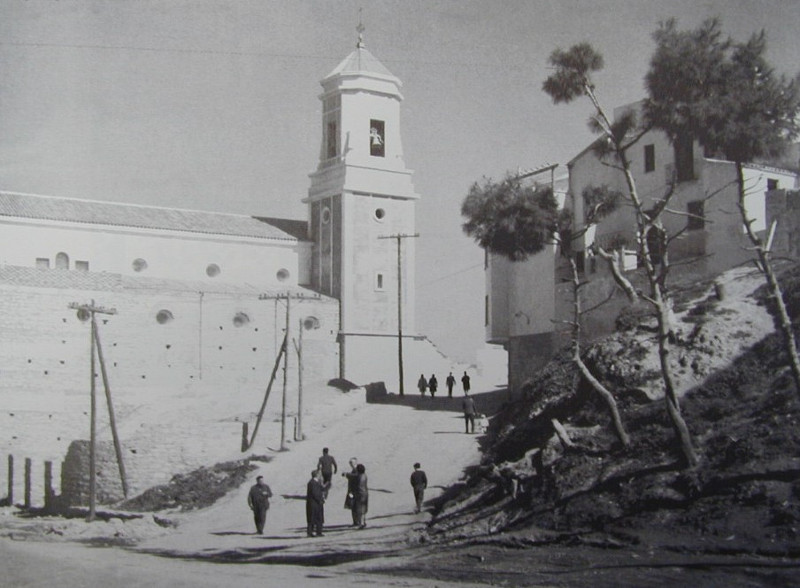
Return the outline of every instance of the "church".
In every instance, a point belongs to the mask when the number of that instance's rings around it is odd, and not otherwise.
[[[259,397],[277,371],[284,340],[292,366],[284,369],[292,406],[299,385],[323,387],[332,379],[343,378],[359,386],[382,381],[390,393],[413,390],[418,373],[445,375],[455,368],[415,326],[415,206],[419,198],[404,162],[401,135],[401,82],[366,49],[360,37],[355,49],[322,80],[319,161],[304,199],[309,215],[303,220],[259,217],[8,192],[0,192],[0,306],[2,378],[0,384],[5,419],[15,424],[2,439],[6,453],[47,446],[34,455],[61,460],[69,440],[86,437],[84,424],[90,369],[90,307],[95,313],[105,373],[117,395],[120,412],[145,404],[186,399],[187,405],[197,390],[214,390],[222,402],[242,393]],[[302,345],[302,375],[298,370],[300,341]]]

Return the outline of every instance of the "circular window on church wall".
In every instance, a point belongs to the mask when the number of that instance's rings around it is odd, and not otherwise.
[[[84,308],[81,308],[77,310],[77,317],[81,322],[85,322],[89,320],[90,318],[90,312]]]
[[[220,267],[216,264],[211,264],[207,265],[206,271],[207,275],[212,278],[217,276],[221,273]]]
[[[283,268],[277,272],[276,276],[278,280],[278,281],[283,282],[289,279],[290,275],[290,273],[287,269]]]
[[[318,318],[313,316],[307,316],[303,321],[303,326],[306,330],[319,329],[320,327],[320,322]]]
[[[382,222],[384,219],[386,215],[386,211],[382,208],[377,208],[374,212],[374,217],[377,221]]]
[[[156,317],[156,321],[160,324],[164,325],[170,322],[174,319],[172,312],[168,310],[162,309],[157,313]]]
[[[242,327],[250,323],[250,318],[246,313],[240,312],[235,315],[233,319],[233,323],[235,327]]]
[[[135,272],[141,272],[147,269],[148,266],[147,261],[141,258],[136,258],[132,263],[132,267]]]
[[[330,222],[331,218],[331,212],[329,208],[325,206],[322,210],[321,215],[321,219],[323,224],[327,224]]]

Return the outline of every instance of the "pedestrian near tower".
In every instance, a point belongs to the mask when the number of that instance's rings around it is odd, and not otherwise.
[[[272,492],[269,486],[263,480],[263,476],[256,477],[256,484],[249,490],[247,501],[248,505],[253,512],[257,534],[263,534],[267,512],[269,508],[269,500],[272,496]]]
[[[473,398],[469,396],[467,392],[465,392],[465,397],[462,402],[462,406],[464,414],[465,426],[465,433],[474,433],[475,420],[476,410]]]
[[[454,387],[456,382],[455,378],[452,373],[453,372],[450,372],[446,379],[446,384],[448,392],[448,397],[452,398],[453,387]]]
[[[470,389],[470,378],[466,371],[465,371],[461,379],[463,390],[465,394],[469,393]]]

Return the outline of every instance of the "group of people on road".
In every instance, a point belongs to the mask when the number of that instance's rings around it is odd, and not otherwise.
[[[338,473],[338,465],[326,446],[322,452],[306,486],[306,511],[307,533],[309,537],[322,536],[325,516],[324,507],[332,484],[333,476]],[[365,465],[359,462],[355,456],[349,460],[351,471],[341,473],[347,480],[347,490],[344,507],[352,512],[352,526],[359,529],[365,529],[369,500],[368,482]],[[253,513],[257,534],[263,534],[267,512],[270,506],[269,500],[273,493],[262,477],[258,476],[247,497],[247,503]],[[474,400],[470,395],[470,376],[465,372],[461,379],[464,396],[462,403],[465,425],[465,433],[474,433],[477,412]],[[421,468],[420,463],[415,463],[410,479],[415,501],[415,513],[421,512],[428,481],[426,474]],[[418,383],[422,396],[429,389],[433,398],[439,385],[434,374],[427,381],[423,373]],[[452,392],[456,381],[451,371],[446,380],[448,397],[452,397]]]
[[[332,483],[332,476],[339,470],[335,459],[329,452],[325,447],[316,467],[312,472],[306,487],[306,509],[307,537],[322,537],[325,518],[324,506]],[[347,491],[344,508],[352,511],[352,526],[363,530],[366,526],[366,515],[368,511],[369,497],[368,481],[364,464],[358,462],[356,456],[348,460],[351,470],[342,474],[347,480]],[[257,534],[263,534],[267,512],[270,506],[269,501],[273,493],[260,474],[248,493],[247,502],[253,513]],[[425,473],[421,468],[420,463],[415,463],[410,479],[415,501],[415,513],[421,512],[428,481]]]
[[[438,390],[438,381],[434,373],[427,380],[423,372],[418,381],[417,386],[423,398],[428,390],[432,398]],[[456,380],[451,371],[445,381],[448,393],[448,397],[452,399],[453,390],[456,384]],[[463,389],[465,393],[468,393],[470,389],[470,377],[465,370],[461,380]]]

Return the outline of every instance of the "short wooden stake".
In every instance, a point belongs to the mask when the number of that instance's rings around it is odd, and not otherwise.
[[[13,455],[8,455],[8,503],[11,507],[14,503],[13,495],[14,487],[14,459]]]
[[[32,463],[31,458],[25,458],[25,481],[24,500],[24,504],[25,508],[31,508],[31,481]]]

